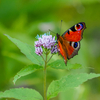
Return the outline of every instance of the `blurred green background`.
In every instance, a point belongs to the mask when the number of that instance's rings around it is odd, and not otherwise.
[[[71,63],[77,63],[81,64],[84,68],[81,70],[71,70],[70,72],[66,70],[58,70],[50,69],[49,67],[47,74],[48,74],[47,78],[48,84],[49,85],[52,80],[59,79],[63,76],[68,74],[69,73],[78,73],[85,72],[89,73],[92,72],[96,73],[100,73],[100,0],[47,0],[0,0],[0,91],[4,91],[8,89],[18,87],[22,87],[33,88],[40,92],[43,96],[43,73],[41,70],[34,73],[25,77],[20,78],[16,83],[14,86],[13,82],[13,78],[20,69],[27,65],[32,64],[32,62],[26,58],[14,44],[6,37],[2,34],[7,34],[26,43],[30,44],[34,46],[34,41],[36,41],[36,38],[35,38],[37,34],[43,34],[49,30],[50,29],[56,33],[59,33],[61,24],[61,20],[63,20],[61,30],[61,34],[72,26],[78,23],[79,22],[85,22],[87,27],[83,34],[83,38],[81,42],[81,47],[79,51],[77,56],[70,60]],[[50,99],[53,100],[100,100],[100,78],[96,78],[88,81],[76,88],[60,93],[56,98]],[[52,58],[53,62],[59,56],[57,55]],[[9,100],[15,100],[13,99],[6,99]],[[3,100],[7,100],[5,99],[0,99]],[[61,59],[63,59],[60,55]],[[51,34],[55,35],[54,33]]]

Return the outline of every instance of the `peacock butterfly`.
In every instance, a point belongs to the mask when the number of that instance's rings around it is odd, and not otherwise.
[[[84,29],[86,28],[86,26],[84,22],[81,22],[73,26],[62,34],[62,36],[60,36],[57,32],[57,44],[58,42],[57,46],[59,51],[59,55],[60,54],[63,56],[65,64],[67,64],[67,59],[69,59],[73,57],[78,54],[78,50],[80,49],[80,42],[83,37],[82,37]]]

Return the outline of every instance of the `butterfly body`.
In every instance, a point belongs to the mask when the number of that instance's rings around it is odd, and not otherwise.
[[[84,22],[80,22],[82,23],[79,23],[73,26],[68,30],[64,32],[64,33],[61,37],[57,32],[57,38],[58,46],[59,54],[61,54],[63,56],[65,64],[67,64],[67,59],[69,59],[73,57],[78,54],[78,50],[80,49],[80,41],[83,37],[82,38],[83,32],[86,27]]]

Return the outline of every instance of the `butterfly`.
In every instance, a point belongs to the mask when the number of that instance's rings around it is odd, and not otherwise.
[[[80,42],[83,37],[82,34],[83,36],[83,32],[86,27],[85,23],[83,22],[81,22],[73,26],[63,33],[61,36],[57,33],[57,45],[59,53],[59,54],[63,56],[65,64],[67,65],[67,59],[69,59],[73,57],[78,54],[78,50],[80,49]]]

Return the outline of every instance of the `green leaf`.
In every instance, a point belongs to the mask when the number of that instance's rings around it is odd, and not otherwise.
[[[100,75],[100,74],[90,73],[91,74],[84,73],[79,74],[69,75],[64,77],[59,80],[53,81],[49,86],[47,92],[47,98],[49,99],[54,97],[57,96],[58,93],[66,90],[70,88],[73,88],[78,86],[89,79],[96,78],[94,77],[99,77]]]
[[[39,94],[40,93],[35,90],[26,88],[16,88],[14,89],[7,90],[4,92],[0,92],[0,98],[13,98],[21,100],[43,100],[43,97]]]
[[[72,64],[68,62],[67,61],[67,66],[65,65],[64,60],[57,60],[47,65],[49,66],[56,69],[67,69],[68,70],[73,69],[77,69],[82,67],[82,65],[80,64]]]
[[[40,65],[41,64],[42,65],[43,64],[43,60],[42,57],[39,56],[35,54],[35,50],[34,46],[32,46],[28,44],[22,42],[9,36],[10,35],[5,34],[5,36],[6,36],[16,45],[18,45],[16,46],[20,49],[22,53],[26,55],[27,58],[31,60],[34,64],[36,64]]]
[[[15,85],[15,83],[20,77],[25,76],[32,73],[37,70],[40,69],[44,68],[43,67],[35,64],[33,65],[29,65],[19,71],[15,76],[13,81],[14,83]]]

